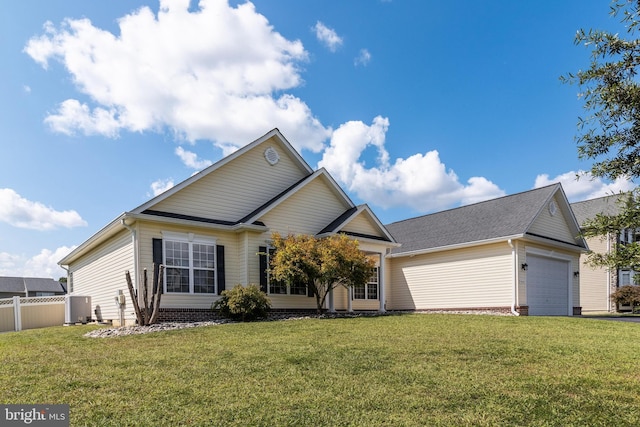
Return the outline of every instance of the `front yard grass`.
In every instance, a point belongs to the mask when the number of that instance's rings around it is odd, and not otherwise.
[[[436,426],[440,425],[507,426],[636,426],[640,417],[640,376],[638,358],[640,351],[640,324],[577,318],[512,317],[429,314],[414,314],[368,318],[314,319],[222,325],[106,339],[83,338],[83,334],[96,326],[60,327],[0,334],[0,403],[38,404],[67,403],[71,409],[71,425],[130,426],[248,426]]]

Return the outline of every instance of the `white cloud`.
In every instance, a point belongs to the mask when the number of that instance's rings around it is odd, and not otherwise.
[[[169,179],[160,179],[156,181],[151,184],[152,196],[154,197],[168,190],[173,187],[174,187],[175,184],[172,178],[167,178]]]
[[[365,66],[369,64],[371,60],[371,56],[370,52],[366,49],[361,49],[358,56],[355,58],[354,63],[356,66],[360,65]]]
[[[122,131],[134,132],[171,130],[181,139],[192,141],[207,139],[227,151],[243,145],[277,126],[297,147],[319,152],[332,131],[320,123],[302,100],[285,92],[301,85],[300,66],[308,60],[308,54],[299,40],[288,40],[274,30],[265,17],[257,12],[250,1],[232,8],[226,0],[200,0],[198,11],[189,11],[190,2],[186,0],[161,0],[157,16],[149,7],[143,7],[118,19],[119,32],[115,34],[94,26],[89,19],[67,19],[58,27],[47,21],[43,34],[30,39],[23,50],[46,69],[53,62],[59,62],[66,68],[77,88],[88,100],[66,99],[44,120],[54,131],[69,134],[102,135],[115,138]]]
[[[6,188],[0,188],[0,221],[5,222],[16,227],[37,230],[53,230],[61,227],[68,228],[86,226],[87,222],[74,210],[58,211],[41,203],[28,200],[22,197],[12,189]]]
[[[536,177],[534,187],[537,188],[558,182],[561,183],[569,201],[573,202],[587,200],[617,193],[633,190],[636,186],[633,182],[625,178],[619,178],[612,182],[604,182],[601,178],[593,177],[589,172],[581,171],[570,171],[552,178],[547,174],[541,174]]]
[[[76,246],[70,247],[63,246],[54,250],[46,249],[42,249],[37,255],[30,257],[22,255],[11,254],[4,252],[0,252],[0,275],[4,276],[27,277],[49,277],[57,280],[61,277],[66,277],[66,271],[60,267],[57,263],[72,251]]]
[[[326,149],[318,166],[326,168],[339,182],[362,199],[384,208],[395,207],[409,207],[420,212],[433,212],[456,205],[472,203],[505,195],[499,187],[483,177],[473,177],[468,180],[466,185],[461,184],[456,174],[452,170],[447,171],[436,150],[422,154],[415,154],[405,159],[399,158],[392,164],[385,148],[385,135],[389,125],[389,119],[377,116],[370,127],[359,121],[351,121],[340,126],[333,134],[330,146]],[[375,148],[377,155],[375,166],[367,167],[362,157],[368,147]]]
[[[189,167],[198,170],[204,169],[213,163],[209,160],[199,160],[196,153],[185,150],[181,147],[176,147],[175,153],[187,167]]]
[[[318,20],[316,24],[313,28],[317,39],[327,47],[330,51],[335,52],[343,43],[343,39],[337,35],[334,29],[329,28],[319,21]]]

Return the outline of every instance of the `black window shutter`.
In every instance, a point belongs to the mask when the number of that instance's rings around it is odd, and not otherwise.
[[[156,281],[159,273],[159,268],[163,261],[163,239],[153,238],[152,241],[152,259],[154,266],[153,276],[153,280]]]
[[[307,296],[310,297],[314,297],[314,293],[311,285],[309,284],[307,284]]]
[[[217,245],[216,248],[217,266],[216,264],[217,278],[218,294],[221,294],[222,291],[225,290],[225,265],[224,250],[224,246],[220,245]]]
[[[267,293],[267,246],[259,246],[259,279],[260,287],[261,291]]]

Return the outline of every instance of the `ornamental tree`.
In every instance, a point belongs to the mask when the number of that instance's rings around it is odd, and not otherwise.
[[[272,244],[275,250],[270,262],[270,274],[273,279],[290,284],[295,283],[306,284],[309,295],[315,296],[317,307],[317,312],[321,313],[327,297],[331,290],[339,286],[349,287],[358,286],[366,284],[372,273],[375,265],[373,260],[360,250],[358,242],[342,234],[323,238],[318,238],[308,235],[290,235],[283,237],[275,232],[272,236]]]

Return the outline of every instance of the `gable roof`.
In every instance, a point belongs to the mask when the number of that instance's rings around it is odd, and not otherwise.
[[[350,208],[319,232],[318,235],[321,236],[325,234],[329,234],[343,232],[348,235],[355,237],[368,238],[368,239],[388,241],[392,243],[397,243],[393,236],[379,220],[369,207],[368,205],[365,204]],[[360,215],[365,215],[372,220],[376,227],[383,237],[375,236],[367,234],[348,232],[343,231],[343,228],[349,224],[349,222]]]
[[[626,193],[618,193],[610,195],[574,203],[570,205],[573,211],[577,221],[580,226],[584,224],[586,220],[595,218],[595,216],[599,214],[610,215],[617,215],[620,211],[621,207],[619,203],[623,201],[628,194]]]
[[[558,193],[562,202],[559,208],[569,221],[569,227],[578,235],[579,229],[560,183],[499,198],[393,223],[385,226],[402,246],[392,249],[391,256],[396,256],[414,254],[449,248],[459,247],[525,237],[537,217],[551,199]],[[574,242],[557,242],[582,248],[587,247],[581,240],[579,246]],[[532,237],[542,237],[531,234]]]
[[[267,231],[265,224],[260,221],[261,217],[316,180],[322,179],[336,196],[349,209],[355,208],[354,204],[344,191],[324,168],[314,171],[279,131],[276,127],[264,135],[168,190],[128,212],[124,212],[76,248],[69,254],[57,263],[61,265],[67,265],[90,250],[131,225],[137,220],[155,221],[229,231],[250,230],[261,232]],[[243,218],[206,218],[184,212],[179,213],[164,211],[158,208],[161,202],[218,170],[225,165],[238,158],[266,141],[280,148],[288,154],[294,167],[301,172],[302,178],[256,208],[252,212],[242,213]],[[375,216],[367,207],[370,216],[378,224],[383,234],[393,243],[393,238]],[[376,236],[368,236],[374,238],[380,239]]]
[[[59,281],[49,278],[36,278],[14,277],[0,277],[0,292],[14,293],[37,292],[50,292],[63,293],[65,290]]]
[[[170,197],[184,188],[214,172],[235,159],[257,146],[270,139],[279,144],[290,154],[296,166],[307,174],[313,173],[313,169],[308,164],[286,139],[278,129],[274,128],[263,136],[246,145],[192,176],[157,196],[149,200],[131,211],[131,213],[136,214],[142,213],[162,201]]]

